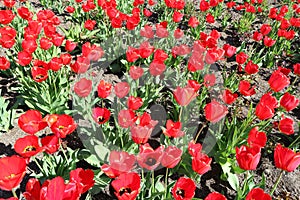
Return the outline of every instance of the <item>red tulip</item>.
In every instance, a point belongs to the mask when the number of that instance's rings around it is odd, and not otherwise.
[[[25,51],[22,51],[18,53],[18,64],[22,65],[20,66],[25,66],[30,64],[32,59],[32,55],[29,53]]]
[[[256,94],[255,89],[255,87],[251,87],[251,84],[247,81],[245,80],[241,80],[239,86],[239,91],[242,95],[246,96],[250,96]]]
[[[122,98],[126,96],[129,93],[130,89],[130,85],[126,82],[121,82],[117,83],[114,87],[114,90],[116,95],[118,98]]]
[[[232,91],[228,89],[227,89],[225,90],[224,90],[222,95],[221,97],[224,103],[229,104],[235,103],[233,102],[238,98],[238,94],[230,92]]]
[[[209,13],[206,15],[206,21],[207,23],[211,23],[211,24],[215,22],[214,16]]]
[[[68,40],[66,40],[65,48],[67,52],[68,51],[70,52],[73,51],[75,49],[77,44],[75,42]]]
[[[229,58],[233,56],[234,55],[236,51],[236,47],[232,46],[228,44],[224,44],[223,48],[225,52],[225,56]]]
[[[11,11],[13,10],[0,10],[0,24],[6,25],[12,22],[13,18],[14,20],[15,14]]]
[[[188,146],[188,150],[189,154],[193,157],[196,157],[197,154],[202,151],[202,145],[199,143],[195,143],[194,141],[190,141],[192,142],[189,142]]]
[[[287,135],[291,135],[294,134],[294,123],[293,119],[287,117],[283,117],[279,122],[278,129],[279,127],[280,132],[281,132]]]
[[[164,63],[161,63],[154,61],[150,64],[149,69],[149,71],[152,76],[158,76],[162,74],[163,74],[164,70],[165,72],[166,66]]]
[[[63,64],[61,58],[59,57],[54,57],[50,60],[49,64],[49,68],[54,71],[56,71],[60,70]]]
[[[259,71],[259,67],[258,65],[253,63],[252,60],[250,60],[245,67],[245,72],[248,74],[254,74],[258,72]]]
[[[48,77],[48,70],[42,67],[38,67],[34,66],[31,68],[31,72],[33,80],[37,82],[41,82],[45,81]]]
[[[188,22],[188,26],[192,27],[193,28],[197,27],[199,24],[200,23],[196,17],[192,16],[192,18],[191,16]]]
[[[133,47],[131,47],[129,46],[127,51],[126,52],[126,57],[128,62],[134,62],[140,57],[139,53],[139,49],[137,49]]]
[[[20,157],[16,156],[12,156],[10,157],[4,157],[0,158],[0,189],[10,191],[18,186],[21,182],[26,172],[26,160]]]
[[[139,50],[139,55],[143,58],[148,58],[154,51],[154,47],[150,45],[150,43],[148,41],[144,41],[146,42],[142,42],[140,45]]]
[[[71,13],[75,12],[75,8],[71,6],[67,6],[65,10],[70,13]]]
[[[54,134],[58,137],[60,138],[64,138],[68,135],[75,131],[77,125],[74,121],[72,117],[66,114],[61,114],[63,115],[59,115],[56,121],[52,124],[51,129]]]
[[[92,81],[85,78],[81,78],[78,82],[75,83],[74,88],[74,92],[80,97],[85,97],[89,96],[90,93],[92,89]]]
[[[237,54],[236,57],[236,62],[241,65],[242,64],[244,64],[248,58],[247,54],[243,53],[245,52],[241,52]]]
[[[44,137],[41,139],[41,142],[43,150],[49,154],[52,154],[58,151],[59,147],[59,138],[57,136],[53,135],[49,135]]]
[[[35,39],[25,39],[22,41],[22,45],[23,51],[29,52],[27,53],[32,54],[37,48],[37,44]]]
[[[176,23],[180,22],[183,18],[184,14],[181,13],[177,11],[174,11],[173,16],[173,21]]]
[[[143,105],[143,101],[142,98],[138,97],[130,96],[127,101],[127,105],[130,110],[137,110]]]
[[[204,111],[206,119],[211,122],[214,123],[218,122],[227,115],[228,111],[227,107],[226,106],[221,104],[215,100],[213,98],[212,102],[209,103],[205,106]]]
[[[185,134],[183,133],[185,132],[181,131],[181,126],[182,128],[181,122],[177,121],[179,122],[173,122],[172,120],[168,120],[167,119],[166,128],[163,133],[167,136],[172,138],[181,137]]]
[[[172,190],[172,196],[173,196],[175,200],[190,200],[194,197],[196,188],[196,184],[195,183],[192,179],[188,178],[180,177],[176,182]]]
[[[184,36],[184,33],[181,29],[177,28],[174,32],[174,37],[177,39],[179,39]]]
[[[246,199],[247,200],[272,200],[271,196],[263,191],[261,188],[254,188],[247,194]]]
[[[157,37],[161,38],[165,38],[169,36],[169,33],[167,29],[166,25],[165,25],[161,23],[157,24],[156,25],[156,33]]]
[[[211,169],[211,166],[212,158],[209,158],[205,153],[199,152],[192,158],[192,167],[195,172],[201,175],[205,174],[205,173]]]
[[[226,200],[226,197],[223,195],[217,192],[213,192],[209,194],[204,200]]]
[[[208,2],[205,0],[201,0],[200,3],[200,10],[203,12],[207,11],[210,7],[209,2]]]
[[[106,98],[110,95],[111,91],[111,87],[112,87],[111,83],[106,82],[103,80],[101,80],[98,86],[98,96],[101,98]]]
[[[93,30],[96,24],[96,21],[94,20],[87,19],[89,20],[86,20],[84,24],[84,28],[86,28],[86,29],[91,31],[92,30]]]
[[[51,48],[52,44],[51,40],[45,37],[42,37],[39,42],[40,43],[40,47],[44,50],[49,50],[47,49]]]
[[[16,4],[16,0],[3,0],[3,4],[7,7],[10,8],[14,8],[12,7]]]
[[[118,121],[119,125],[123,128],[128,128],[132,126],[135,122],[137,119],[137,118],[135,114],[132,110],[120,110],[119,114],[118,115]]]
[[[174,146],[168,146],[163,154],[162,160],[161,161],[161,165],[167,168],[173,168],[180,162],[182,153],[182,150]]]
[[[269,24],[263,24],[260,29],[260,31],[263,35],[267,35],[271,32],[272,28]]]
[[[155,170],[159,165],[163,156],[164,146],[161,146],[154,150],[148,143],[145,144],[140,146],[140,151],[138,155],[137,156],[137,161],[140,166],[148,170]]]
[[[27,183],[26,186],[26,190],[23,194],[23,196],[24,196],[26,200],[40,200],[40,194],[41,186],[39,180],[36,178],[30,178]]]
[[[299,76],[300,76],[300,63],[296,63],[298,64],[293,65],[294,73],[295,74]]]
[[[267,36],[265,36],[264,39],[264,45],[268,47],[269,47],[273,46],[276,42],[276,40],[274,40],[271,38]]]
[[[136,160],[135,156],[127,153],[128,152],[122,151],[121,152],[115,151],[111,151],[110,153],[109,160],[110,165],[106,164],[105,164],[101,166],[101,170],[109,177],[111,178],[115,178],[121,175],[122,174],[126,174],[130,172],[134,167],[135,162]]]
[[[259,133],[258,128],[257,126],[253,128],[252,128],[249,133],[247,141],[250,147],[257,146],[261,148],[262,148],[266,145],[267,139],[266,133],[264,132],[260,132]]]
[[[289,112],[290,111],[297,107],[299,104],[299,99],[298,99],[294,96],[287,92],[281,97],[280,102],[280,104],[285,110]]]
[[[14,147],[15,151],[21,156],[25,158],[29,158],[37,154],[42,150],[40,146],[39,147],[38,137],[34,135],[29,135],[22,138],[20,138],[15,142]]]
[[[213,74],[206,74],[204,77],[204,86],[207,87],[211,87],[215,85],[216,79],[215,75]]]
[[[257,41],[259,41],[263,39],[263,34],[262,34],[257,31],[256,30],[253,34],[253,39]]]
[[[5,57],[1,56],[0,57],[0,70],[6,70],[10,68],[10,63]]]
[[[88,69],[90,65],[90,61],[87,57],[83,56],[78,56],[75,62],[76,63],[71,63],[70,66],[73,72],[74,72],[78,74],[85,73]]]
[[[115,195],[117,196],[118,200],[135,200],[138,195],[140,190],[140,186],[141,180],[138,174],[136,173],[129,173],[125,174],[121,174],[117,179],[113,180],[111,184],[115,191]]]
[[[65,193],[66,185],[64,182],[65,180],[61,177],[59,176],[52,179],[53,180],[48,180],[43,183],[40,193],[40,199],[44,200],[63,200]]]
[[[13,47],[15,43],[16,40],[15,39],[17,33],[15,29],[8,26],[4,27],[0,27],[0,35],[1,33],[0,42],[0,46],[1,44],[3,48],[8,48],[8,49]]]
[[[144,37],[149,38],[149,39],[154,37],[154,34],[152,26],[148,25],[146,25],[141,29],[140,34],[143,38]]]
[[[109,120],[111,113],[107,108],[103,108],[97,107],[92,109],[92,113],[93,119],[94,119],[96,123],[100,124],[104,124],[105,123]]]
[[[27,111],[23,114],[22,114],[18,120],[18,124],[21,129],[25,132],[29,134],[34,134],[39,131],[43,129],[47,126],[47,123],[42,121],[42,116],[40,112],[36,110],[31,110]]]
[[[77,191],[81,194],[85,193],[86,192],[92,187],[93,187],[95,182],[94,179],[94,173],[93,171],[88,169],[86,170],[85,170],[81,168],[77,168],[77,169],[71,171],[70,174],[70,178],[69,183],[75,183],[77,187]]]
[[[55,122],[56,122],[59,116],[58,114],[48,114],[43,118],[43,122],[46,122],[50,128]]]
[[[179,105],[184,106],[188,105],[192,100],[196,98],[197,94],[193,88],[189,86],[185,86],[187,87],[182,88],[178,86],[173,92],[174,97],[176,101]]]
[[[130,77],[134,80],[136,80],[140,78],[143,74],[144,72],[143,68],[135,66],[131,66],[129,72]]]
[[[268,82],[270,86],[270,87],[274,92],[278,92],[280,91],[290,84],[290,81],[288,77],[278,70],[277,70],[273,72]]]
[[[289,172],[291,172],[295,170],[300,164],[300,152],[298,153],[296,153],[292,150],[288,148],[282,147],[281,144],[277,144],[275,149],[274,152],[274,157],[275,165],[276,167],[286,171]]]
[[[236,158],[240,168],[246,170],[255,170],[259,162],[261,155],[261,151],[260,147],[257,146],[249,147],[243,145],[240,148],[236,147]]]
[[[193,53],[189,59],[188,62],[188,70],[192,72],[194,72],[198,70],[203,70],[204,66],[204,59],[203,54],[198,53],[194,53],[193,51]]]

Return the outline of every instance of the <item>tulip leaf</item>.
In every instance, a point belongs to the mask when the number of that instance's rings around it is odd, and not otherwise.
[[[236,174],[228,173],[228,181],[231,187],[236,191],[238,190],[239,186],[239,182],[238,178]]]

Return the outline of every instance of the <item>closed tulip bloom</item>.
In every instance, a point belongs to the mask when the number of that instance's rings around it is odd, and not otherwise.
[[[6,70],[10,68],[10,63],[6,57],[0,56],[0,70]]]
[[[298,99],[293,95],[291,95],[291,94],[287,92],[281,97],[280,104],[285,110],[289,112],[290,111],[297,107],[299,104],[299,99]]]
[[[278,92],[280,91],[290,84],[290,81],[288,77],[278,70],[277,70],[273,72],[268,82],[270,86],[270,87],[274,92]]]
[[[254,188],[247,194],[246,199],[247,200],[272,200],[271,196],[263,191],[261,188]]]
[[[286,117],[282,118],[279,122],[278,129],[279,127],[280,132],[281,132],[287,135],[291,135],[294,134],[294,123],[293,119]]]
[[[129,93],[130,89],[130,85],[126,82],[120,82],[116,84],[114,88],[115,93],[118,98],[122,98],[124,97]]]
[[[221,104],[215,100],[213,98],[212,102],[208,103],[205,107],[204,110],[206,119],[211,122],[213,123],[217,123],[218,122],[226,116],[228,112],[228,110],[226,106]]]
[[[120,110],[119,114],[118,115],[118,121],[119,125],[123,128],[128,128],[133,125],[134,125],[134,123],[137,119],[137,118],[135,114],[132,110]]]
[[[229,58],[233,56],[236,52],[236,47],[232,46],[228,44],[224,44],[223,48],[225,52],[225,56]]]
[[[241,65],[242,64],[244,64],[248,58],[247,54],[243,52],[241,52],[237,54],[236,57],[236,62]]]
[[[247,141],[250,147],[257,146],[261,148],[262,148],[266,145],[267,139],[266,133],[264,132],[260,132],[259,133],[258,128],[257,126],[253,128],[252,128],[249,133]]]
[[[88,79],[84,78],[81,79],[77,82],[75,83],[74,88],[74,92],[80,97],[87,97],[90,93],[92,89],[92,81]]]
[[[177,121],[179,122],[174,122],[171,120],[167,120],[166,127],[166,128],[163,132],[166,136],[174,138],[183,136],[185,132],[181,131],[182,126],[181,122]]]
[[[137,110],[143,105],[143,101],[142,98],[138,97],[130,96],[127,101],[127,105],[130,110]]]
[[[195,88],[189,87],[187,86],[183,88],[178,86],[173,92],[174,97],[176,101],[179,105],[184,106],[188,105],[190,102],[196,98],[197,94],[194,89]]]
[[[261,149],[257,146],[250,147],[242,145],[240,148],[236,147],[236,157],[238,164],[241,169],[248,170],[255,170],[260,160],[261,154]]]
[[[286,171],[288,172],[292,172],[293,171],[299,166],[300,162],[300,152],[296,153],[292,150],[288,148],[282,147],[281,144],[277,144],[275,149],[274,151],[274,155],[275,165],[276,167]]]
[[[193,198],[195,194],[196,185],[194,181],[192,179],[188,178],[180,177],[176,182],[172,190],[172,196],[173,196],[175,200],[189,200]]]
[[[272,29],[272,27],[268,24],[263,24],[260,29],[260,32],[264,35],[268,35]]]
[[[209,158],[205,153],[199,152],[197,153],[196,153],[195,157],[192,158],[192,167],[195,172],[201,175],[205,174],[207,172],[211,169],[211,166],[212,158]]]
[[[168,146],[163,154],[162,160],[161,161],[161,165],[167,168],[173,168],[180,162],[182,153],[182,150],[174,146]]]
[[[252,60],[250,60],[245,67],[245,72],[248,74],[254,74],[258,72],[259,71],[259,67],[258,65],[253,63]]]
[[[296,63],[298,64],[293,65],[294,73],[295,74],[299,76],[300,76],[300,63]]]
[[[101,80],[98,86],[98,96],[101,98],[106,98],[110,95],[112,86],[111,83],[106,82],[103,80]]]

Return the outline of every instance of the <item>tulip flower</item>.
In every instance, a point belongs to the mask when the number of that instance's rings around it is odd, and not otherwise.
[[[259,162],[261,155],[261,151],[260,147],[257,146],[249,147],[243,145],[240,148],[236,147],[236,158],[240,168],[246,170],[255,170]]]
[[[228,89],[227,89],[225,90],[224,90],[221,97],[224,103],[229,104],[235,103],[233,102],[238,98],[238,94],[230,92],[232,91]]]
[[[298,99],[294,96],[287,92],[281,97],[280,102],[280,104],[285,110],[289,112],[290,111],[297,107],[299,104],[299,99]]]
[[[149,144],[148,142],[147,144],[141,145],[139,154],[137,156],[137,161],[140,166],[148,170],[152,170],[156,169],[161,162],[161,161],[163,154],[164,146],[161,146],[154,150]]]
[[[228,111],[227,107],[226,106],[221,104],[215,100],[213,98],[212,102],[208,103],[205,107],[204,110],[206,119],[211,122],[213,123],[217,123],[218,122],[227,115]]]
[[[271,196],[263,191],[261,188],[254,188],[247,194],[246,199],[247,200],[272,200]]]
[[[204,200],[227,200],[225,196],[217,192],[213,192],[209,194]]]
[[[259,133],[258,128],[257,126],[253,128],[252,128],[249,133],[247,141],[250,147],[257,146],[261,148],[262,148],[266,145],[267,139],[266,133],[264,132],[260,132]]]
[[[115,178],[122,174],[130,172],[134,167],[135,162],[136,160],[135,156],[128,153],[124,151],[112,151],[110,152],[109,161],[109,165],[107,164],[105,164],[101,166],[101,170],[109,177],[111,178]]]
[[[205,154],[201,152],[198,152],[192,159],[192,169],[197,173],[201,175],[205,174],[205,173],[211,169],[211,166],[212,158],[210,158]]]
[[[92,109],[92,113],[93,119],[94,119],[96,123],[101,124],[102,124],[106,123],[109,119],[111,114],[109,110],[107,108],[103,108],[97,107]]]
[[[163,132],[165,135],[172,138],[181,137],[185,134],[183,133],[185,132],[181,131],[181,126],[182,128],[181,122],[177,121],[179,122],[174,122],[171,120],[167,120],[166,127],[166,128]]]
[[[114,90],[116,95],[118,98],[122,98],[126,96],[129,93],[130,89],[130,85],[126,82],[121,82],[117,83],[114,87]]]
[[[84,78],[81,79],[77,82],[75,83],[74,88],[74,92],[80,97],[87,97],[90,93],[92,89],[92,81],[88,79]]]
[[[168,146],[165,150],[162,157],[161,164],[163,166],[167,168],[173,168],[180,162],[182,153],[182,150],[174,146]]]
[[[8,191],[10,191],[18,186],[21,182],[26,172],[26,160],[20,157],[16,156],[12,156],[10,157],[6,157],[0,158],[0,189]]]
[[[38,142],[38,137],[34,135],[29,135],[22,138],[20,138],[15,142],[14,147],[15,151],[21,156],[25,158],[28,158],[37,154],[42,150]]]
[[[172,196],[173,196],[175,200],[190,200],[194,197],[195,193],[196,185],[194,181],[192,179],[188,178],[180,177],[176,182],[173,188],[172,189]]]
[[[287,117],[283,117],[279,122],[278,129],[279,127],[280,132],[281,132],[287,135],[291,135],[294,134],[294,123],[293,119]]]
[[[27,111],[19,117],[18,122],[19,127],[25,132],[29,134],[34,134],[43,129],[47,126],[47,123],[43,121],[42,120],[42,116],[40,112],[36,110],[29,110]]]
[[[136,173],[128,173],[126,174],[121,174],[117,179],[113,180],[111,184],[115,191],[115,194],[119,200],[134,200],[138,196],[140,189],[140,185],[141,181],[140,176]]]
[[[104,99],[108,97],[110,95],[111,91],[111,89],[112,85],[110,83],[106,82],[103,80],[101,80],[98,86],[98,95],[100,98],[104,98]]]
[[[64,114],[63,115],[59,115],[57,119],[53,124],[51,127],[52,132],[58,137],[60,138],[64,138],[68,135],[72,133],[76,129],[77,125],[74,121],[72,117],[68,115]]]
[[[270,87],[274,92],[278,92],[280,91],[290,84],[290,81],[288,77],[281,72],[277,70],[273,72],[268,82],[270,86]]]
[[[277,144],[274,151],[274,157],[275,165],[276,167],[286,171],[289,172],[291,172],[295,170],[300,164],[300,152],[296,153],[292,150],[288,148],[282,147],[281,144]]]

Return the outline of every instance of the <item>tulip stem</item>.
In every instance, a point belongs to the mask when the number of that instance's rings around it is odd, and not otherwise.
[[[293,146],[300,138],[300,134],[289,146],[289,148]]]
[[[61,140],[59,138],[59,145],[64,156],[67,162],[67,163],[69,167],[69,161],[65,152],[64,148],[63,148]]]
[[[280,174],[277,179],[274,185],[274,186],[271,191],[270,194],[272,196],[280,181],[283,173],[284,171],[285,170],[281,170]]]
[[[206,126],[206,124],[203,124],[203,125],[197,133],[197,134],[194,140],[195,144],[197,142],[198,138],[200,135],[202,131]]]
[[[181,118],[183,107],[180,107],[180,109],[178,119],[179,123],[181,120]]]
[[[153,169],[151,173],[152,175],[152,192],[155,193],[155,182],[154,171]]]
[[[142,167],[141,175],[142,181],[144,186],[145,186],[145,182],[144,171]],[[144,192],[146,188],[143,188],[142,191],[142,195],[141,199],[144,200]]]
[[[166,168],[165,181],[165,200],[167,197],[168,188],[167,190],[168,183],[168,168]]]
[[[16,189],[14,188],[13,187],[12,192],[12,193],[15,198],[19,198],[18,197],[16,193]]]

